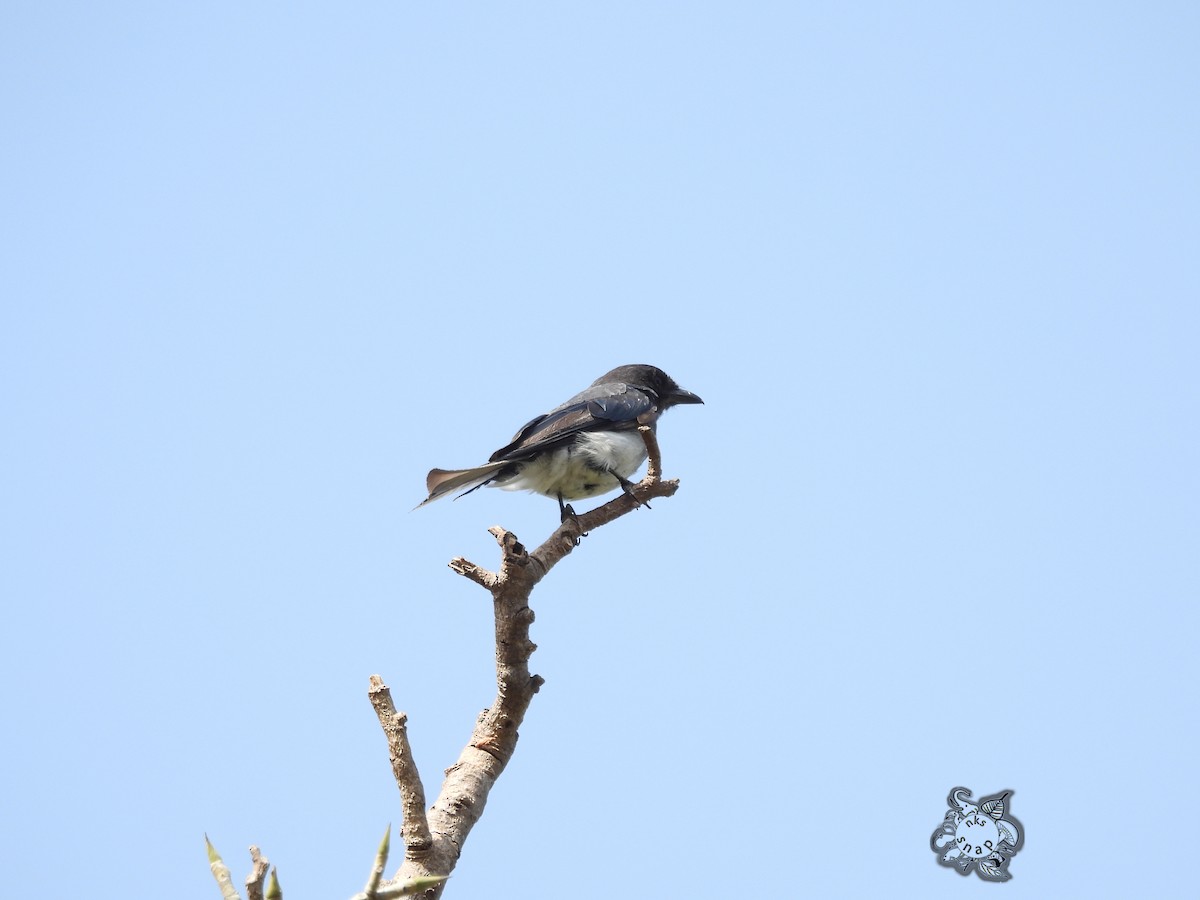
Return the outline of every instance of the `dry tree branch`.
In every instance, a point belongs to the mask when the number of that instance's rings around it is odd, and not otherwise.
[[[246,893],[248,900],[264,900],[264,884],[270,865],[269,860],[261,854],[259,847],[251,845],[249,849],[252,861],[252,870],[245,880]]]
[[[400,792],[403,817],[401,835],[407,856],[426,853],[433,842],[425,812],[425,794],[408,740],[406,727],[407,715],[396,710],[389,689],[378,675],[371,675],[369,697],[378,717],[386,737],[394,776]]]
[[[529,660],[536,647],[528,635],[535,615],[527,604],[531,591],[550,569],[573,550],[585,534],[624,515],[655,498],[671,496],[678,490],[679,482],[661,480],[661,455],[653,430],[645,424],[639,428],[649,456],[646,476],[622,495],[588,513],[567,520],[540,546],[530,554],[513,534],[498,526],[489,529],[501,549],[501,567],[495,574],[460,557],[448,563],[451,569],[490,591],[494,602],[497,681],[497,696],[491,707],[481,713],[470,739],[454,765],[447,769],[442,788],[426,819],[423,813],[416,816],[426,822],[431,843],[411,846],[407,843],[409,806],[405,805],[406,858],[391,884],[404,884],[415,878],[450,875],[461,853],[465,840],[482,813],[491,789],[514,753],[520,725],[544,679],[530,672]],[[396,769],[397,755],[392,753],[393,769],[403,798],[413,780],[419,783],[410,755],[402,772]],[[441,897],[444,881],[421,894],[427,900]],[[376,676],[371,677],[373,704],[383,682]]]
[[[442,788],[432,807],[426,813],[424,790],[407,737],[406,715],[395,708],[390,691],[378,674],[370,677],[369,697],[384,732],[403,811],[401,834],[405,847],[405,859],[393,880],[382,882],[390,841],[390,827],[379,847],[365,890],[351,900],[380,900],[419,895],[428,900],[439,898],[469,833],[482,814],[491,789],[515,751],[519,729],[534,695],[544,682],[540,675],[530,673],[529,660],[536,647],[528,633],[535,616],[527,602],[535,585],[590,532],[660,497],[672,496],[680,486],[677,480],[662,480],[660,450],[651,426],[638,427],[648,453],[647,475],[615,499],[583,515],[568,518],[531,554],[513,534],[498,526],[489,529],[502,551],[499,572],[491,572],[460,557],[450,561],[450,568],[491,592],[494,603],[497,687],[496,700],[479,715],[471,737],[456,763],[446,770]],[[246,880],[248,900],[282,900],[274,869],[264,895],[263,883],[269,864],[255,846],[250,848],[254,868]],[[239,900],[228,868],[205,836],[210,865],[225,900]]]

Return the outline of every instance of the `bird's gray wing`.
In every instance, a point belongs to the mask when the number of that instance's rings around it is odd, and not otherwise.
[[[519,430],[510,443],[490,456],[490,462],[519,459],[560,444],[579,433],[592,430],[635,427],[639,417],[651,412],[656,408],[657,400],[653,395],[637,387],[621,382],[612,382],[590,387],[548,413],[532,420]]]

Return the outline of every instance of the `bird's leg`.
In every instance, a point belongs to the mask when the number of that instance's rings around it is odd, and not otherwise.
[[[618,481],[623,492],[629,496],[634,502],[637,507],[644,507],[651,510],[649,503],[639,499],[634,492],[634,483],[614,473],[612,473]]]
[[[558,493],[557,497],[560,508],[560,522],[564,523],[569,520],[575,523],[576,528],[578,535],[574,540],[574,545],[579,546],[582,537],[587,536],[587,533],[581,530],[579,524],[579,519],[572,506],[564,503],[562,495]]]
[[[570,504],[565,504],[562,494],[560,492],[557,496],[558,503],[560,507],[560,522],[566,522],[568,518],[577,520],[578,517]]]

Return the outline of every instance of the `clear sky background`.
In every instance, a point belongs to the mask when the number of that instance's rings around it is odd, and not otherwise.
[[[683,480],[679,494],[596,532],[534,592],[534,670],[547,679],[445,896],[470,898],[995,896],[1124,898],[1193,890],[1200,572],[1200,183],[1200,7],[1192,3],[412,3],[12,3],[0,12],[3,441],[0,447],[2,786],[0,831],[6,895],[218,897],[203,853],[206,830],[242,880],[254,842],[278,865],[287,898],[345,898],[362,888],[379,835],[400,816],[383,738],[365,694],[372,672],[392,686],[431,797],[494,694],[489,597],[445,567],[453,555],[494,566],[493,523],[536,545],[558,524],[553,500],[490,490],[416,511],[428,468],[479,464],[519,426],[622,362],[656,363],[708,403],[671,411],[660,429],[667,475]],[[1002,888],[938,867],[928,843],[957,784],[981,795],[1006,789],[1027,840]]]

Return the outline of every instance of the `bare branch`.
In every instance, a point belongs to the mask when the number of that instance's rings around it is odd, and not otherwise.
[[[470,739],[454,765],[447,769],[442,788],[427,817],[434,843],[424,858],[407,858],[391,885],[405,884],[413,879],[448,875],[454,868],[468,834],[481,815],[489,792],[515,750],[519,728],[533,696],[544,681],[530,673],[528,662],[536,647],[529,638],[529,628],[535,617],[527,604],[528,594],[542,575],[516,536],[500,527],[489,528],[503,552],[499,573],[477,582],[489,581],[493,599],[497,676],[497,696],[492,706],[480,715]],[[426,898],[439,897],[444,886],[438,882],[421,893]],[[466,571],[478,571],[478,567],[466,563]]]
[[[396,711],[389,689],[379,675],[371,675],[370,680],[369,696],[387,740],[394,778],[400,791],[403,816],[401,836],[405,846],[406,857],[423,855],[429,851],[432,839],[425,811],[425,794],[407,737],[406,714]]]
[[[246,891],[248,900],[264,900],[264,884],[270,865],[269,860],[261,855],[259,847],[251,845],[249,849],[252,860],[252,870],[245,880]]]
[[[491,707],[480,713],[470,739],[453,766],[447,769],[440,793],[427,813],[424,791],[407,736],[406,715],[396,710],[389,690],[379,675],[370,676],[369,697],[387,739],[394,777],[400,792],[403,814],[401,833],[405,846],[405,860],[392,881],[381,882],[389,847],[390,827],[379,849],[365,890],[351,900],[378,900],[419,895],[428,900],[438,900],[469,833],[482,814],[491,789],[514,753],[520,728],[532,700],[545,680],[530,671],[529,658],[537,648],[528,635],[535,616],[528,604],[530,593],[550,569],[574,549],[584,535],[658,498],[671,496],[678,490],[678,481],[662,481],[660,450],[651,426],[638,428],[648,452],[647,476],[615,499],[581,516],[568,518],[531,554],[512,533],[496,525],[489,529],[501,549],[500,570],[491,572],[457,556],[449,565],[454,571],[487,589],[493,597],[497,695]],[[283,900],[274,868],[264,895],[263,880],[270,863],[252,846],[253,871],[246,880],[248,900]],[[210,863],[225,900],[240,900],[228,870],[206,838]]]
[[[456,557],[449,562],[449,567],[457,573],[471,580],[489,590],[495,585],[498,575],[476,565],[461,557]]]
[[[535,615],[528,605],[529,594],[549,570],[577,546],[581,536],[646,504],[649,499],[674,495],[679,481],[662,481],[660,449],[652,429],[646,426],[638,428],[648,451],[647,475],[626,493],[586,514],[567,520],[537,549],[530,554],[514,534],[496,525],[489,529],[501,549],[501,566],[495,574],[460,557],[452,560],[449,567],[489,590],[494,602],[497,681],[497,696],[492,706],[480,715],[470,740],[453,766],[446,770],[446,778],[427,818],[433,839],[429,854],[419,858],[409,856],[387,888],[410,883],[414,879],[448,875],[456,864],[466,838],[482,813],[491,789],[515,751],[519,729],[534,695],[545,681],[530,671],[529,660],[536,647],[528,635]],[[440,897],[444,885],[439,883],[420,894],[427,900]]]
[[[661,479],[661,453],[653,427],[644,424],[639,426],[638,430],[647,449],[648,457],[646,480],[657,481]]]

